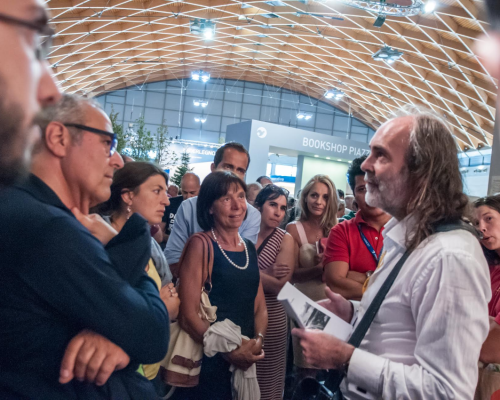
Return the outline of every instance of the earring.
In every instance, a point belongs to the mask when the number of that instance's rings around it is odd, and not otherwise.
[[[128,204],[127,211],[127,221],[130,217],[132,212],[131,210],[131,206],[129,205]]]

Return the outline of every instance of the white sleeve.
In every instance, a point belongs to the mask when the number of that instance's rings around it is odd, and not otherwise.
[[[259,211],[249,204],[248,203],[247,210],[247,218],[242,224],[240,228],[239,232],[242,237],[251,241],[254,245],[257,243],[259,231],[260,231],[261,215]]]
[[[411,310],[415,323],[417,341],[414,353],[416,361],[413,365],[407,365],[389,360],[359,349],[355,350],[350,361],[347,379],[350,388],[355,386],[363,389],[379,398],[409,400],[448,399],[473,399],[478,377],[478,370],[477,366],[480,350],[489,330],[487,305],[490,294],[489,276],[483,261],[477,260],[468,253],[457,249],[454,253],[438,255],[425,266],[418,278],[411,287]]]

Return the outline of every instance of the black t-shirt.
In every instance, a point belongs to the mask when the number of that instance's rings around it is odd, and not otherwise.
[[[177,211],[181,204],[183,200],[183,195],[170,198],[170,205],[165,208],[165,212],[163,217],[162,222],[166,223],[166,227],[165,232],[169,236],[175,220],[175,218]]]

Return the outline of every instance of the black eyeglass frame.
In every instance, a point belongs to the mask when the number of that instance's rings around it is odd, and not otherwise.
[[[64,126],[68,127],[72,127],[92,133],[103,135],[105,135],[111,138],[112,140],[112,144],[111,142],[109,157],[113,156],[113,155],[116,151],[118,140],[117,135],[114,133],[87,126],[86,125],[70,123],[63,123]]]
[[[51,48],[52,44],[52,40],[55,34],[55,30],[48,25],[44,23],[37,23],[20,19],[4,14],[0,13],[0,22],[21,26],[37,32],[41,40],[42,36],[47,38],[44,41],[40,40],[37,44],[36,53],[37,59],[41,60],[47,58]]]

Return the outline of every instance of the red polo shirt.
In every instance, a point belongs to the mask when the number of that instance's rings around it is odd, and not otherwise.
[[[383,244],[382,232],[384,228],[379,232],[374,228],[368,225],[363,219],[359,211],[354,218],[343,222],[333,227],[329,235],[324,256],[324,265],[336,261],[342,261],[348,263],[350,270],[362,273],[376,270],[377,263],[365,244],[359,232],[358,225],[360,226],[363,233],[379,257]]]

